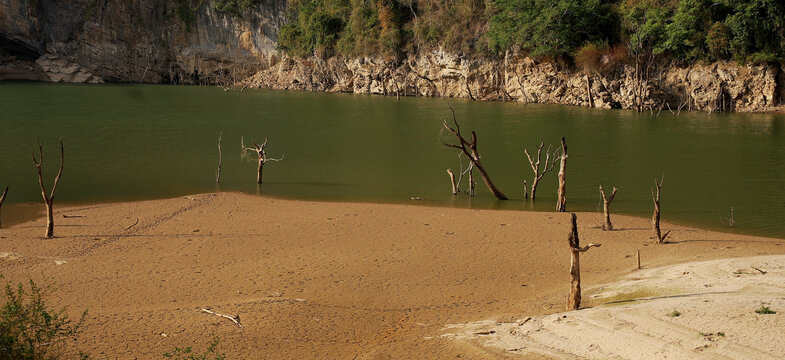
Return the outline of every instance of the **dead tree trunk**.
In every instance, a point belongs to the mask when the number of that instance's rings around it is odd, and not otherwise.
[[[565,137],[562,137],[561,140],[562,151],[561,155],[560,170],[558,174],[559,181],[558,190],[558,194],[556,212],[566,212],[566,166],[568,155],[567,151],[567,147]]]
[[[0,211],[1,213],[3,203],[6,197],[9,188],[7,185],[3,193],[0,197]],[[0,215],[0,228],[2,228],[2,224],[1,217]]]
[[[455,174],[454,173],[451,169],[447,169],[447,174],[448,174],[450,178],[452,191],[451,192],[452,195],[457,195],[458,191],[458,186],[456,182]]]
[[[610,197],[607,197],[601,184],[599,190],[601,194],[603,199],[604,211],[604,219],[603,230],[608,231],[614,230],[612,224],[610,220],[610,216],[609,207],[616,194],[618,189],[614,186]]]
[[[220,183],[221,172],[222,168],[222,132],[221,132],[218,139],[218,149],[219,159],[218,166],[216,172],[216,183]]]
[[[528,198],[527,182],[525,179],[523,182],[523,197],[524,199]]]
[[[593,98],[591,90],[591,80],[589,74],[586,74],[586,83],[587,95],[589,103],[589,107],[593,109],[594,105]]]
[[[254,147],[246,147],[244,144],[244,140],[245,139],[241,138],[241,145],[244,155],[246,151],[254,151],[257,155],[258,166],[257,169],[257,184],[261,184],[263,179],[263,167],[267,161],[279,161],[283,160],[284,156],[278,159],[272,158],[268,158],[265,150],[268,140],[266,137],[265,141],[260,145],[252,141]]]
[[[53,232],[54,223],[53,216],[53,200],[55,192],[62,175],[64,162],[64,155],[62,139],[59,142],[60,146],[61,160],[59,169],[54,181],[54,183],[50,194],[47,194],[43,181],[41,166],[43,158],[42,143],[38,139],[39,157],[37,160],[33,151],[32,158],[37,170],[39,183],[43,199],[45,203],[47,212],[47,224],[45,236],[47,238],[53,238]]]
[[[574,212],[571,215],[571,231],[568,238],[571,251],[571,263],[570,267],[571,283],[571,288],[567,303],[567,310],[576,310],[580,309],[581,303],[581,289],[580,266],[580,253],[585,252],[592,247],[599,247],[602,245],[591,243],[584,247],[580,247],[577,226],[577,218]]]
[[[661,187],[664,180],[664,173],[663,176],[659,182],[655,179],[654,183],[656,188],[656,193],[654,187],[652,190],[652,197],[654,204],[654,211],[652,219],[652,224],[655,234],[655,238],[657,242],[661,244],[665,242],[665,240],[669,234],[670,230],[663,235],[661,234],[660,225],[660,214],[661,210],[660,205],[660,199]]]
[[[470,197],[472,197],[476,196],[475,187],[476,187],[476,183],[474,180],[473,175],[474,165],[470,163],[468,171],[469,179],[468,177],[469,184],[469,188],[468,193]]]
[[[553,160],[551,160],[551,150],[550,145],[546,152],[545,168],[540,174],[541,154],[544,144],[542,141],[537,146],[537,154],[536,161],[532,158],[527,149],[523,149],[526,155],[534,174],[534,175],[531,187],[530,198],[535,201],[537,186],[539,182],[545,174],[553,170],[557,158],[554,151]],[[524,193],[526,193],[526,189],[524,189]]]
[[[507,200],[507,197],[499,190],[496,187],[491,180],[486,170],[482,164],[480,158],[477,148],[477,138],[476,133],[472,130],[471,142],[467,141],[460,132],[460,128],[455,116],[454,110],[451,107],[452,115],[455,128],[451,127],[445,120],[442,125],[453,134],[459,141],[459,145],[454,145],[445,143],[444,146],[460,149],[469,159],[472,165],[478,169],[483,180],[488,188],[495,197],[500,200]]]

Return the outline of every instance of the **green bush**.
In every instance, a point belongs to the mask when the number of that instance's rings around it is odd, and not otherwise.
[[[761,314],[776,314],[776,312],[772,310],[767,306],[761,306],[760,308],[755,310],[756,313]]]
[[[0,309],[0,360],[49,359],[56,359],[62,356],[67,341],[76,337],[87,314],[85,309],[78,321],[73,322],[66,313],[66,307],[56,311],[49,308],[43,299],[50,287],[41,288],[31,279],[27,287],[20,283],[14,286],[6,282],[5,287],[4,303]],[[81,358],[88,358],[83,353]]]

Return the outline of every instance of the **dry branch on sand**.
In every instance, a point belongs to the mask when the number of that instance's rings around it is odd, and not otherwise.
[[[239,315],[236,315],[232,316],[218,313],[208,309],[203,308],[199,310],[201,311],[210,314],[225,318],[230,320],[240,328],[244,328],[242,324],[240,323],[240,319]]]

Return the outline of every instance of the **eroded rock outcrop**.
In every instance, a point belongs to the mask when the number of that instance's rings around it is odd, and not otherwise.
[[[176,1],[144,0],[0,0],[0,80],[31,80],[61,82],[128,82],[239,85],[275,89],[411,96],[445,97],[560,104],[606,108],[636,108],[634,67],[622,64],[601,74],[587,74],[512,54],[500,59],[471,58],[440,51],[423,52],[400,59],[376,57],[348,59],[337,56],[317,56],[305,59],[280,58],[276,46],[279,28],[285,23],[286,0],[265,0],[241,17],[215,12],[205,0],[186,18],[179,12]],[[733,62],[666,68],[644,86],[641,108],[656,111],[681,109],[711,111],[768,111],[780,107],[785,96],[785,75],[779,65],[739,66]]]
[[[612,71],[588,76],[578,71],[560,68],[552,63],[537,62],[530,58],[512,55],[500,60],[470,59],[439,51],[406,57],[402,60],[374,58],[344,59],[340,57],[299,59],[285,58],[279,63],[241,82],[245,86],[275,89],[411,96],[471,98],[477,100],[494,100],[590,106],[587,78],[590,83],[592,106],[602,108],[635,108],[635,79],[633,66],[620,65]],[[778,106],[783,95],[782,81],[785,77],[778,65],[741,66],[733,63],[717,63],[706,65],[696,65],[685,68],[675,66],[664,69],[660,77],[647,82],[641,107],[655,111],[679,108],[708,111],[769,111]]]
[[[101,81],[167,83],[229,83],[277,61],[276,45],[278,30],[283,23],[286,6],[286,0],[270,0],[263,2],[243,17],[236,17],[214,11],[206,1],[193,11],[192,17],[186,22],[177,11],[177,3],[173,1],[141,0],[67,0],[0,0],[0,79],[21,79],[75,82]]]

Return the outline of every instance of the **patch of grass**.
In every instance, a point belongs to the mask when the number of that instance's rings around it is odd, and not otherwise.
[[[725,337],[725,333],[723,332],[718,332],[715,334],[721,337]]]
[[[13,359],[17,360],[32,359],[59,359],[64,352],[68,341],[76,338],[87,313],[85,309],[78,321],[73,322],[66,313],[67,308],[63,308],[58,311],[50,309],[43,299],[52,288],[51,285],[40,287],[31,279],[27,285],[20,283],[14,286],[6,282],[2,305],[0,309],[0,360]],[[79,353],[81,359],[87,359],[87,354]]]
[[[674,310],[668,315],[671,317],[678,317],[682,314],[677,310]]]
[[[771,310],[768,306],[761,306],[760,308],[755,310],[756,313],[761,314],[776,314],[776,311]]]
[[[174,351],[165,353],[162,355],[166,358],[177,360],[225,360],[225,354],[219,353],[216,350],[217,346],[220,341],[220,338],[216,338],[208,347],[204,352],[198,354],[193,351],[192,347],[188,346],[183,348],[175,347]]]

